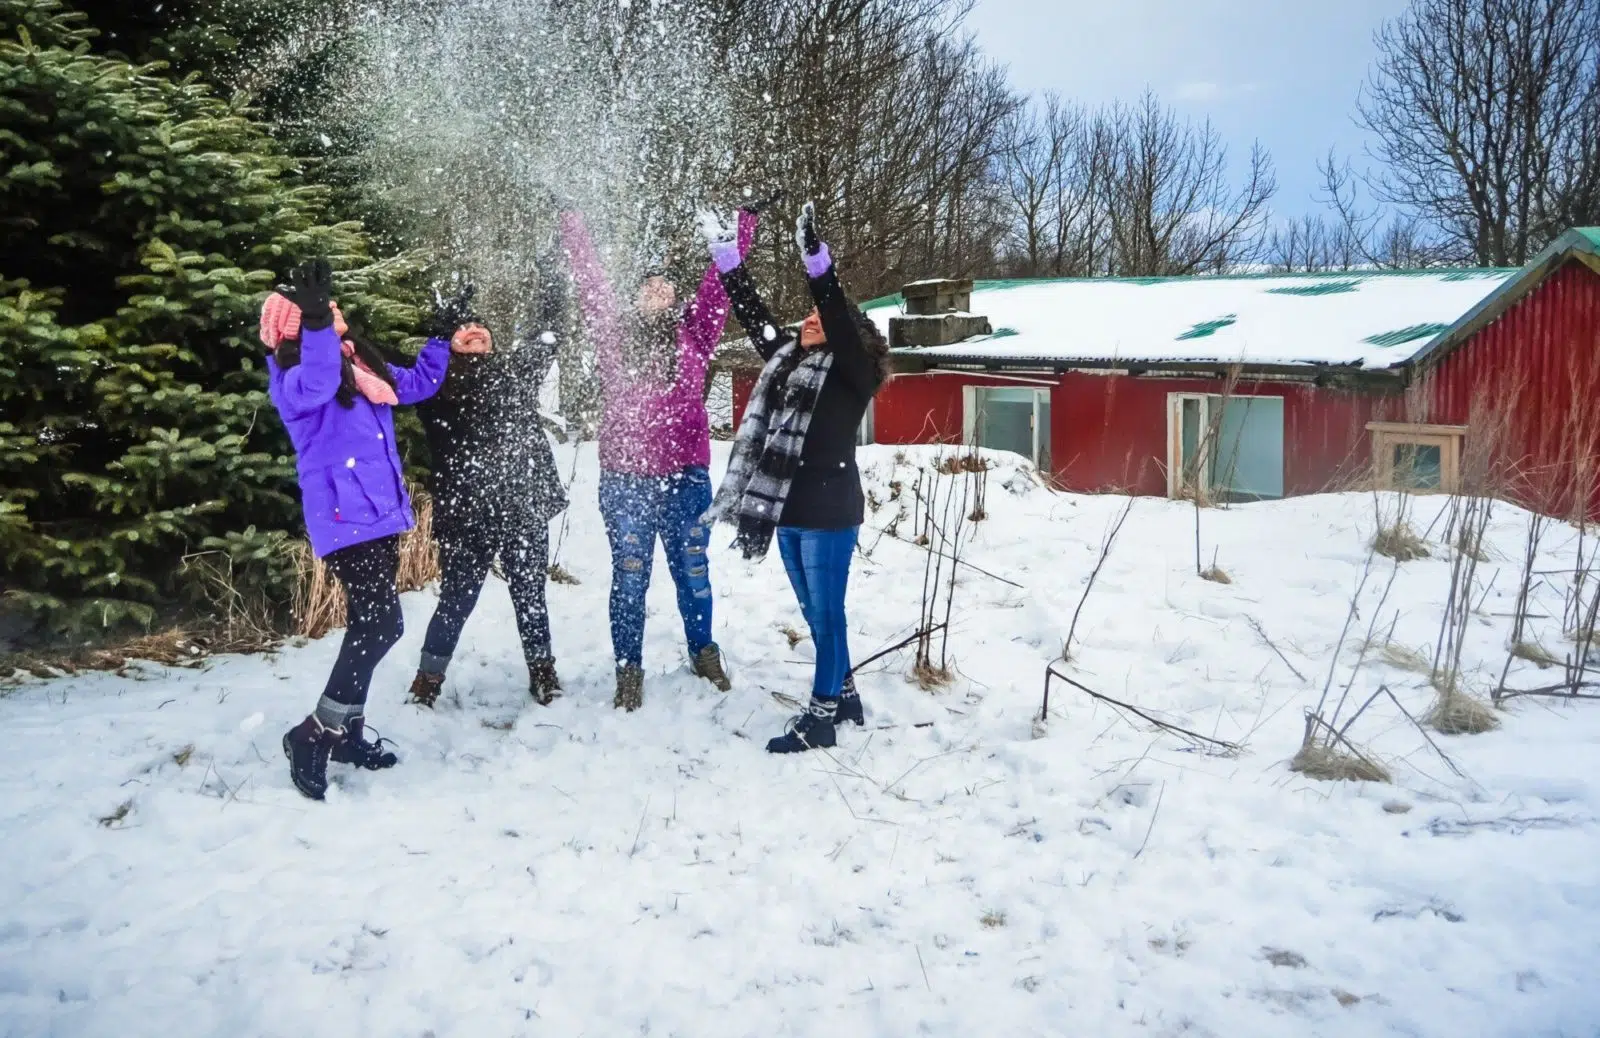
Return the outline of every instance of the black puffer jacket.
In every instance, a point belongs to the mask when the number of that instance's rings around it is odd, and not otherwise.
[[[435,534],[442,543],[482,532],[515,529],[527,524],[546,523],[566,507],[567,499],[538,410],[541,387],[559,348],[559,330],[564,328],[565,293],[558,281],[547,281],[534,316],[510,343],[498,338],[491,355],[453,355],[446,382],[437,395],[418,409],[432,461],[429,489],[435,502]]]
[[[780,519],[781,526],[817,529],[844,529],[864,523],[865,503],[856,457],[857,432],[866,410],[882,383],[878,360],[865,346],[855,313],[832,266],[823,276],[808,281],[834,359],[814,407],[798,467],[791,484]],[[793,338],[794,332],[780,327],[761,298],[745,265],[722,276],[735,315],[764,361],[769,359]],[[769,328],[776,333],[770,340],[766,335]]]

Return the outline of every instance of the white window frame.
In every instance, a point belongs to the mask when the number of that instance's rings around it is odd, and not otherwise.
[[[1041,418],[1042,406],[1050,406],[1052,387],[1029,382],[1018,385],[1009,383],[998,385],[963,385],[963,443],[969,446],[979,446],[977,442],[979,407],[979,392],[993,389],[1030,388],[1033,394],[1033,404],[1030,426],[1032,436],[1030,461],[1037,467],[1040,463],[1041,445],[1048,445],[1052,430],[1045,428]]]
[[[1189,401],[1198,401],[1199,428],[1197,448],[1199,454],[1195,469],[1197,473],[1209,472],[1209,459],[1210,443],[1205,431],[1209,429],[1210,395],[1199,393],[1169,393],[1167,415],[1167,493],[1169,498],[1176,499],[1184,495],[1183,477],[1184,464],[1182,436],[1184,404]]]
[[[1211,426],[1212,400],[1231,399],[1276,399],[1284,410],[1284,420],[1287,425],[1286,399],[1280,394],[1229,394],[1185,392],[1168,393],[1167,424],[1167,493],[1169,498],[1177,499],[1186,496],[1183,484],[1182,425],[1183,404],[1188,401],[1198,401],[1199,426],[1196,467],[1197,476],[1209,473],[1211,445],[1208,434]],[[1206,486],[1202,502],[1208,498],[1213,488]],[[1280,464],[1287,463],[1287,443]],[[1284,479],[1284,494],[1288,495],[1287,478]]]

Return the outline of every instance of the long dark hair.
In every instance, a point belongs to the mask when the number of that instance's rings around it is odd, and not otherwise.
[[[396,383],[389,368],[391,352],[377,345],[351,327],[343,338],[354,346],[354,352],[374,374],[393,388]],[[356,386],[352,358],[341,355],[341,383],[335,397],[340,406],[349,409],[353,407],[359,394]],[[287,371],[300,363],[302,358],[302,344],[300,338],[282,340],[274,354],[279,369]]]
[[[849,306],[862,341],[863,347],[874,359],[880,386],[888,381],[892,373],[892,359],[888,341],[868,315],[852,301]]]

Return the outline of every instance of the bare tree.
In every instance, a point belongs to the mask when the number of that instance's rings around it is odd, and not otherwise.
[[[1600,221],[1600,5],[1592,0],[1414,0],[1409,10],[1376,33],[1378,56],[1358,106],[1358,122],[1373,134],[1380,168],[1365,180],[1376,199],[1423,225],[1426,235],[1414,235],[1415,225],[1397,224],[1398,248],[1484,266],[1520,266],[1568,225]]]
[[[1243,183],[1236,188],[1229,181],[1228,150],[1210,122],[1197,124],[1183,120],[1148,92],[1135,105],[1116,104],[1103,116],[1110,128],[1111,163],[1105,185],[1110,252],[1109,271],[1123,276],[1176,275],[1225,270],[1255,257],[1265,231],[1266,206],[1277,188],[1271,159],[1258,143],[1253,147]]]
[[[1364,250],[1343,220],[1331,220],[1322,214],[1312,213],[1279,225],[1271,231],[1266,245],[1265,260],[1274,270],[1286,272],[1314,272],[1350,269],[1363,263]]]

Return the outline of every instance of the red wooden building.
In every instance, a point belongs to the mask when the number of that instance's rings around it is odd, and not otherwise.
[[[1306,275],[921,283],[866,306],[892,339],[897,373],[877,399],[862,432],[864,443],[964,442],[1027,454],[1065,489],[1178,495],[1199,482],[1219,499],[1265,499],[1380,483],[1450,491],[1460,482],[1463,466],[1492,453],[1516,482],[1507,493],[1540,509],[1565,515],[1579,498],[1600,515],[1600,229],[1571,230],[1525,268],[1512,270],[1360,271]],[[746,368],[734,375],[735,419],[741,414],[753,377]]]

